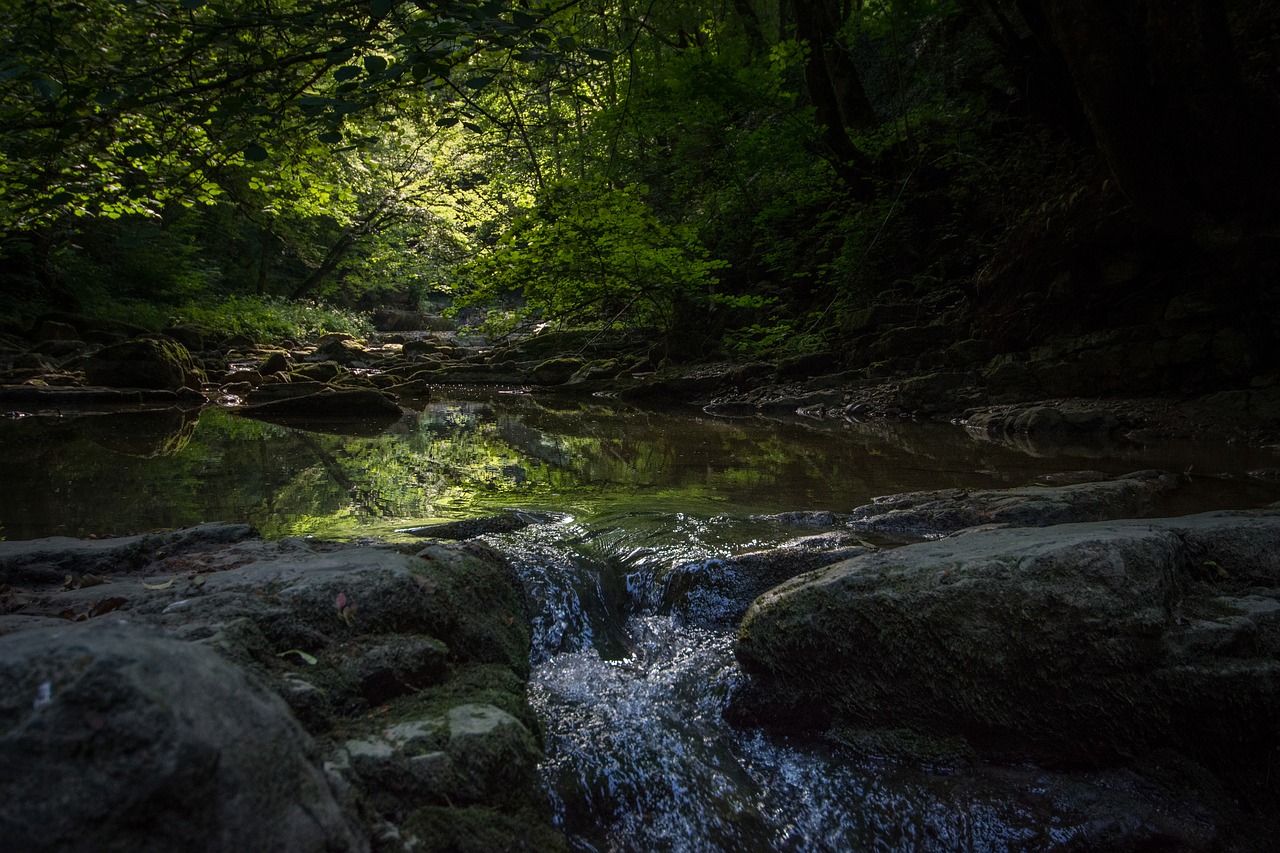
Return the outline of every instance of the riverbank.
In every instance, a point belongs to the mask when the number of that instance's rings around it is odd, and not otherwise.
[[[773,361],[677,363],[646,347],[642,334],[605,337],[593,332],[548,332],[504,345],[451,331],[381,333],[365,341],[337,333],[313,342],[260,345],[248,339],[216,339],[193,327],[174,327],[162,335],[134,336],[68,314],[40,322],[25,339],[6,335],[0,342],[0,406],[18,414],[52,410],[145,405],[189,409],[213,403],[265,420],[357,419],[391,421],[399,415],[398,399],[429,399],[435,387],[496,386],[524,392],[591,396],[648,405],[696,406],[718,417],[785,414],[857,421],[906,418],[963,423],[978,435],[1024,437],[1034,441],[1109,434],[1137,442],[1170,438],[1209,439],[1260,447],[1280,443],[1280,373],[1250,371],[1201,375],[1179,386],[1177,372],[1119,382],[1126,359],[1151,359],[1146,344],[1112,345],[999,356],[960,368],[929,369],[924,356],[849,370],[833,352]],[[1107,352],[1119,360],[1090,387],[1087,365],[1105,360]],[[1081,385],[1097,393],[1082,395]]]

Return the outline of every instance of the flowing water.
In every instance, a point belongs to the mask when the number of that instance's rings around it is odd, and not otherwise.
[[[510,556],[536,603],[531,698],[544,723],[548,758],[542,772],[559,821],[578,850],[914,850],[1066,848],[1096,812],[1076,807],[1060,780],[1029,768],[917,767],[832,755],[827,744],[794,742],[728,726],[721,713],[740,676],[732,654],[734,624],[667,594],[671,578],[709,569],[726,557],[776,546],[804,532],[758,516],[795,510],[847,511],[880,494],[945,487],[986,488],[1049,481],[1062,472],[1090,470],[1113,474],[1152,467],[1188,473],[1191,482],[1161,513],[1262,505],[1280,497],[1268,471],[1280,463],[1273,452],[1209,443],[1035,445],[981,441],[952,425],[712,418],[695,411],[654,412],[611,403],[455,390],[453,397],[424,403],[391,428],[316,432],[245,420],[213,408],[191,417],[166,411],[70,416],[48,412],[0,421],[0,537],[115,535],[216,520],[252,523],[268,536],[408,539],[405,528],[519,508],[553,511],[558,521],[485,538]]]

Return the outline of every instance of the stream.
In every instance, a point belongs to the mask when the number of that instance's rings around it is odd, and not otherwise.
[[[1280,499],[1280,485],[1258,472],[1278,467],[1272,452],[1215,443],[1095,441],[1068,445],[989,442],[950,424],[709,417],[695,410],[650,411],[604,401],[457,390],[417,406],[391,429],[315,432],[248,420],[212,407],[192,416],[165,410],[76,416],[41,414],[0,421],[7,462],[0,470],[0,536],[13,540],[55,535],[106,536],[216,521],[252,523],[265,535],[412,541],[407,528],[516,508],[554,512],[556,521],[483,538],[511,558],[535,603],[531,700],[543,721],[547,752],[543,782],[573,849],[582,851],[1067,849],[1092,811],[1072,799],[1072,787],[1035,768],[904,766],[872,758],[850,761],[827,744],[795,741],[729,726],[721,714],[740,677],[732,652],[735,627],[703,599],[695,606],[668,594],[671,579],[730,556],[777,546],[809,532],[760,516],[796,510],[848,511],[878,495],[934,488],[994,488],[1053,481],[1058,474],[1084,470],[1115,474],[1154,467],[1186,474],[1191,482],[1158,510],[1163,515],[1260,505]]]

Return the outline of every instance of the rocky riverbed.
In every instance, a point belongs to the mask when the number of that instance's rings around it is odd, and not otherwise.
[[[51,539],[0,543],[0,573],[4,605],[0,629],[0,834],[14,850],[556,850],[565,847],[535,780],[541,752],[539,726],[524,697],[529,665],[529,619],[523,590],[501,556],[476,543],[399,551],[376,545],[351,546],[300,540],[262,541],[244,525],[210,525],[172,532],[103,540]]]
[[[953,800],[994,796],[1001,821],[1023,821],[1027,849],[1263,849],[1279,805],[1274,775],[1280,714],[1280,509],[1136,519],[1159,497],[1190,486],[1181,475],[1137,471],[1119,479],[968,493],[955,490],[889,496],[846,513],[789,513],[760,520],[797,528],[797,537],[771,549],[676,563],[630,582],[636,611],[665,614],[692,637],[737,626],[736,654],[746,679],[734,689],[727,713],[737,726],[820,742],[849,766],[914,768],[929,791],[946,782]],[[0,833],[20,849],[565,850],[537,771],[543,756],[542,724],[527,702],[532,622],[547,624],[519,571],[480,538],[408,546],[261,539],[247,526],[221,524],[97,541],[60,538],[0,543]],[[421,535],[509,537],[523,535],[507,514]],[[515,519],[535,527],[564,520],[541,516]],[[811,838],[800,849],[825,849]]]
[[[366,340],[335,333],[314,341],[261,345],[245,337],[220,337],[193,326],[174,326],[160,334],[65,313],[44,317],[23,334],[0,334],[0,406],[17,414],[114,406],[191,408],[213,403],[254,417],[286,423],[330,419],[388,423],[399,417],[398,400],[424,399],[440,386],[474,385],[619,398],[636,403],[693,404],[722,417],[783,413],[835,419],[917,418],[962,422],[981,438],[1035,445],[1118,434],[1138,441],[1172,437],[1214,438],[1263,445],[1280,443],[1280,374],[1248,372],[1266,361],[1224,348],[1219,370],[1211,358],[1195,370],[1182,362],[1131,373],[1123,369],[1126,360],[1147,364],[1167,341],[1141,338],[1123,346],[1111,338],[1064,341],[1023,353],[1000,354],[983,361],[980,347],[957,364],[939,364],[926,353],[849,369],[837,353],[818,353],[766,362],[675,362],[641,333],[549,332],[505,343],[452,331],[381,332]],[[1099,368],[1099,382],[1084,382],[1084,364]]]
[[[1085,472],[1050,486],[889,494],[861,507],[788,513],[762,520],[798,528],[785,546],[672,565],[626,585],[627,610],[659,614],[694,634],[738,631],[735,649],[743,674],[726,712],[739,727],[817,742],[851,765],[908,766],[966,789],[981,788],[1022,816],[1031,849],[1264,849],[1280,802],[1273,771],[1280,734],[1280,515],[1274,508],[1147,519],[1187,485],[1186,472],[1139,471],[1113,480]],[[528,581],[484,541],[562,518],[555,514],[509,514],[419,528],[426,546],[260,539],[247,525],[219,525],[103,540],[44,539],[0,544],[0,835],[24,849],[556,850],[567,846],[537,774],[545,743],[527,696],[533,623],[559,617],[532,612]],[[219,404],[248,417],[316,427],[333,420],[380,430],[440,386],[464,384],[697,405],[722,418],[775,413],[839,420],[926,418],[961,421],[976,440],[1006,442],[1029,453],[1073,437],[1212,436],[1261,446],[1275,441],[1279,422],[1268,377],[1185,398],[1035,396],[1055,388],[1001,387],[1007,368],[878,376],[879,369],[832,373],[830,360],[683,366],[594,337],[542,336],[501,348],[449,332],[386,334],[364,342],[342,335],[270,348],[179,327],[157,337],[67,316],[47,319],[27,338],[0,339],[0,405],[13,416],[161,409],[184,422],[190,409]]]

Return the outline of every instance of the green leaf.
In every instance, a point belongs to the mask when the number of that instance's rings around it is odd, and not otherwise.
[[[613,60],[615,54],[610,50],[588,47],[583,47],[582,52],[590,58],[603,61]]]
[[[75,196],[71,193],[65,191],[61,191],[55,194],[49,199],[51,205],[61,205],[74,200]]]
[[[384,57],[373,55],[375,56],[366,56],[363,61],[364,67],[367,73],[371,75],[380,74],[386,70],[388,66],[388,62]]]
[[[334,69],[333,76],[335,80],[340,81],[349,80],[359,76],[362,72],[358,66],[347,65]]]
[[[330,144],[341,142],[343,137],[340,131],[326,131],[317,137],[320,142]]]
[[[447,117],[439,119],[435,122],[435,126],[443,128],[447,128],[455,126],[459,123],[460,119],[456,117]]]
[[[246,160],[253,162],[261,162],[268,159],[269,153],[263,146],[256,144],[250,144],[244,148],[243,153]]]
[[[6,62],[3,67],[0,67],[0,80],[7,80],[20,76],[30,70],[28,66],[11,59]]]
[[[371,14],[375,17],[381,18],[388,14],[395,5],[395,0],[371,0],[370,5]]]
[[[55,100],[63,93],[63,87],[58,81],[46,76],[41,76],[32,81],[32,86],[37,94],[49,100]]]
[[[483,133],[484,129],[480,126],[474,123],[470,122],[463,122],[462,124],[464,128],[476,133]]]
[[[560,48],[566,51],[574,51],[577,47],[577,41],[571,36],[562,36],[557,41]]]
[[[180,4],[183,8],[191,10],[197,10],[202,8],[207,5],[207,0],[180,0]]]
[[[516,25],[523,28],[532,28],[538,25],[539,20],[536,16],[516,9],[513,13],[513,20]]]
[[[493,78],[488,76],[480,76],[467,79],[463,84],[468,88],[478,91],[484,89],[491,83]]]

